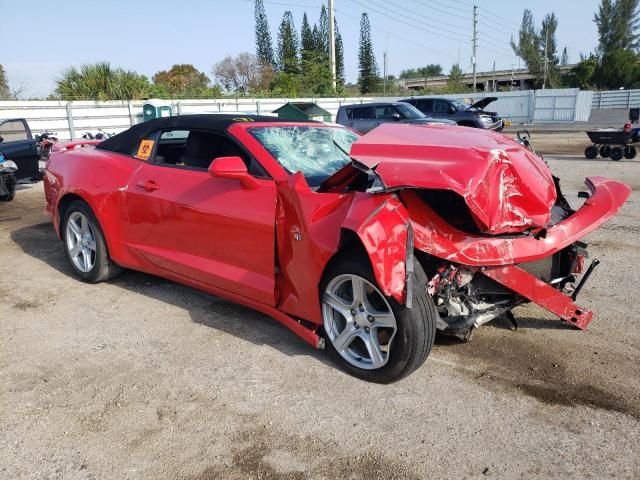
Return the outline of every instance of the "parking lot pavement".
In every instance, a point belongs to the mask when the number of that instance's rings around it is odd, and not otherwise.
[[[0,478],[131,479],[150,478],[206,479],[399,478],[637,478],[640,467],[640,380],[638,375],[640,330],[636,299],[640,276],[640,161],[588,161],[572,156],[548,160],[574,205],[585,175],[604,175],[625,180],[635,189],[620,215],[588,237],[592,257],[603,261],[579,299],[597,314],[587,332],[572,330],[533,305],[515,310],[521,327],[515,332],[499,320],[479,329],[469,345],[440,338],[425,366],[403,381],[387,386],[364,383],[341,372],[320,351],[316,352],[270,318],[218,298],[147,275],[129,272],[105,284],[89,285],[75,281],[45,213],[41,184],[19,190],[14,202],[0,206]]]

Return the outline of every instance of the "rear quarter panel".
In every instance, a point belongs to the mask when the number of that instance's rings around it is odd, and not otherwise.
[[[132,175],[142,164],[140,160],[123,155],[91,148],[84,148],[52,154],[47,165],[45,180],[45,193],[47,204],[47,210],[54,220],[54,227],[60,237],[60,205],[68,195],[75,195],[85,201],[92,209],[105,235],[110,254],[116,262],[126,265],[131,263],[124,245],[126,238],[127,213],[125,199],[128,182]]]

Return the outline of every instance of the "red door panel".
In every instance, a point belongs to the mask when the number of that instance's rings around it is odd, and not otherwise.
[[[274,305],[275,276],[274,272],[276,187],[274,181],[258,179],[260,186],[254,189],[244,189],[238,180],[213,178],[206,172],[146,164],[131,179],[126,193],[131,245],[157,266],[270,305]]]

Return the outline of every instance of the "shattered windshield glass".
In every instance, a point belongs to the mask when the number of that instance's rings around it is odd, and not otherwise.
[[[249,131],[280,164],[290,173],[301,172],[311,187],[319,186],[322,182],[346,165],[351,161],[348,155],[352,144],[358,139],[358,135],[345,128],[305,126],[285,127],[251,127]]]

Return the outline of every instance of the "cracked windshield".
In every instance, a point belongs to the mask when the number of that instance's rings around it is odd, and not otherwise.
[[[316,187],[351,161],[348,155],[352,144],[358,139],[358,135],[346,129],[329,127],[271,127],[251,128],[250,132],[289,173],[301,172],[311,187]]]

